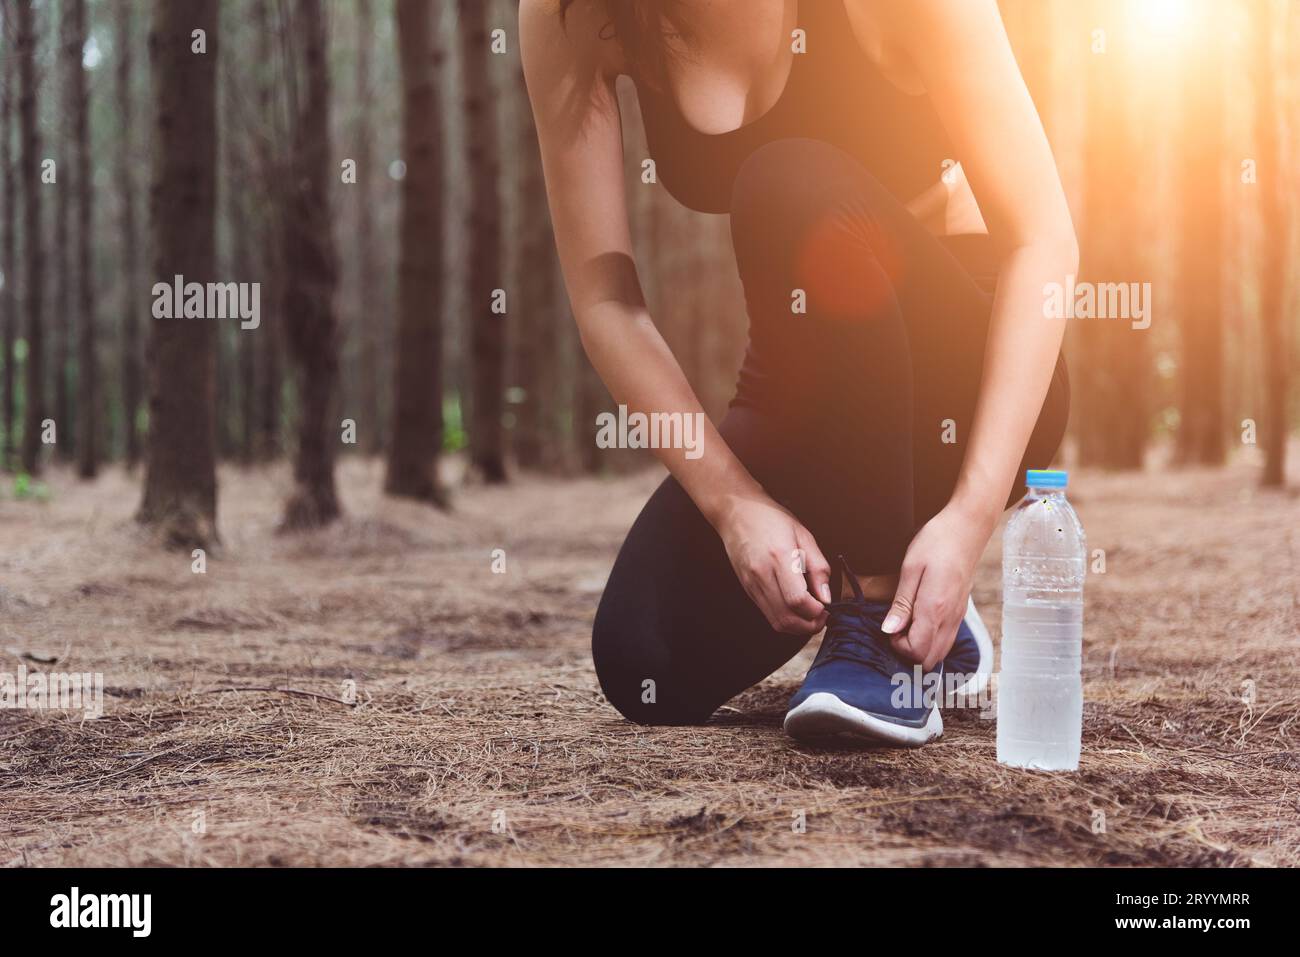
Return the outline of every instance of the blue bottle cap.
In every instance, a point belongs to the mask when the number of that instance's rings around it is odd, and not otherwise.
[[[1025,482],[1026,486],[1032,488],[1066,488],[1068,484],[1068,473],[1063,470],[1037,470],[1031,469],[1026,471]]]

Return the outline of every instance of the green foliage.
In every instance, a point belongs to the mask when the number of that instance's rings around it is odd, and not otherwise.
[[[14,499],[19,500],[33,500],[43,502],[49,501],[51,497],[49,487],[46,483],[33,480],[31,476],[26,473],[21,472],[14,476]]]
[[[462,450],[467,447],[468,441],[464,426],[463,413],[459,393],[453,393],[444,399],[443,408],[444,431],[443,450],[449,452]]]

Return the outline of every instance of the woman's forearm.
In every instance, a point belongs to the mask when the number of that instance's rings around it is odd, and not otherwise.
[[[1016,482],[1017,472],[1051,382],[1065,330],[1065,320],[1044,317],[1043,290],[1047,283],[1060,282],[1077,270],[1078,256],[1071,239],[1062,241],[1021,246],[1009,252],[1002,265],[988,334],[981,385],[968,445],[951,503],[991,532],[1004,508],[1008,489]]]
[[[698,454],[679,447],[654,447],[657,458],[668,468],[709,522],[716,527],[736,501],[765,497],[762,488],[726,444],[706,414],[679,365],[645,308],[617,301],[608,301],[585,308],[577,320],[584,349],[615,401],[628,407],[629,413],[675,413],[695,417],[701,428],[696,434]]]

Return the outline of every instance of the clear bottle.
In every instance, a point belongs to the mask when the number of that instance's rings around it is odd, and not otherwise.
[[[1048,770],[1077,770],[1082,728],[1082,687],[1081,666],[1084,580],[1086,572],[1086,540],[1081,523],[1066,498],[1067,472],[1030,470],[1025,474],[1028,492],[1009,520],[1003,537],[1003,605],[1001,663],[997,686],[997,761],[1011,766]]]

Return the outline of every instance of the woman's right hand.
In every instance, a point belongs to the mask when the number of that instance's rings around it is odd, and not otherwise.
[[[827,614],[822,604],[831,602],[829,565],[809,531],[787,510],[771,498],[740,498],[728,508],[716,526],[740,583],[775,631],[794,636],[811,637],[825,626]]]

